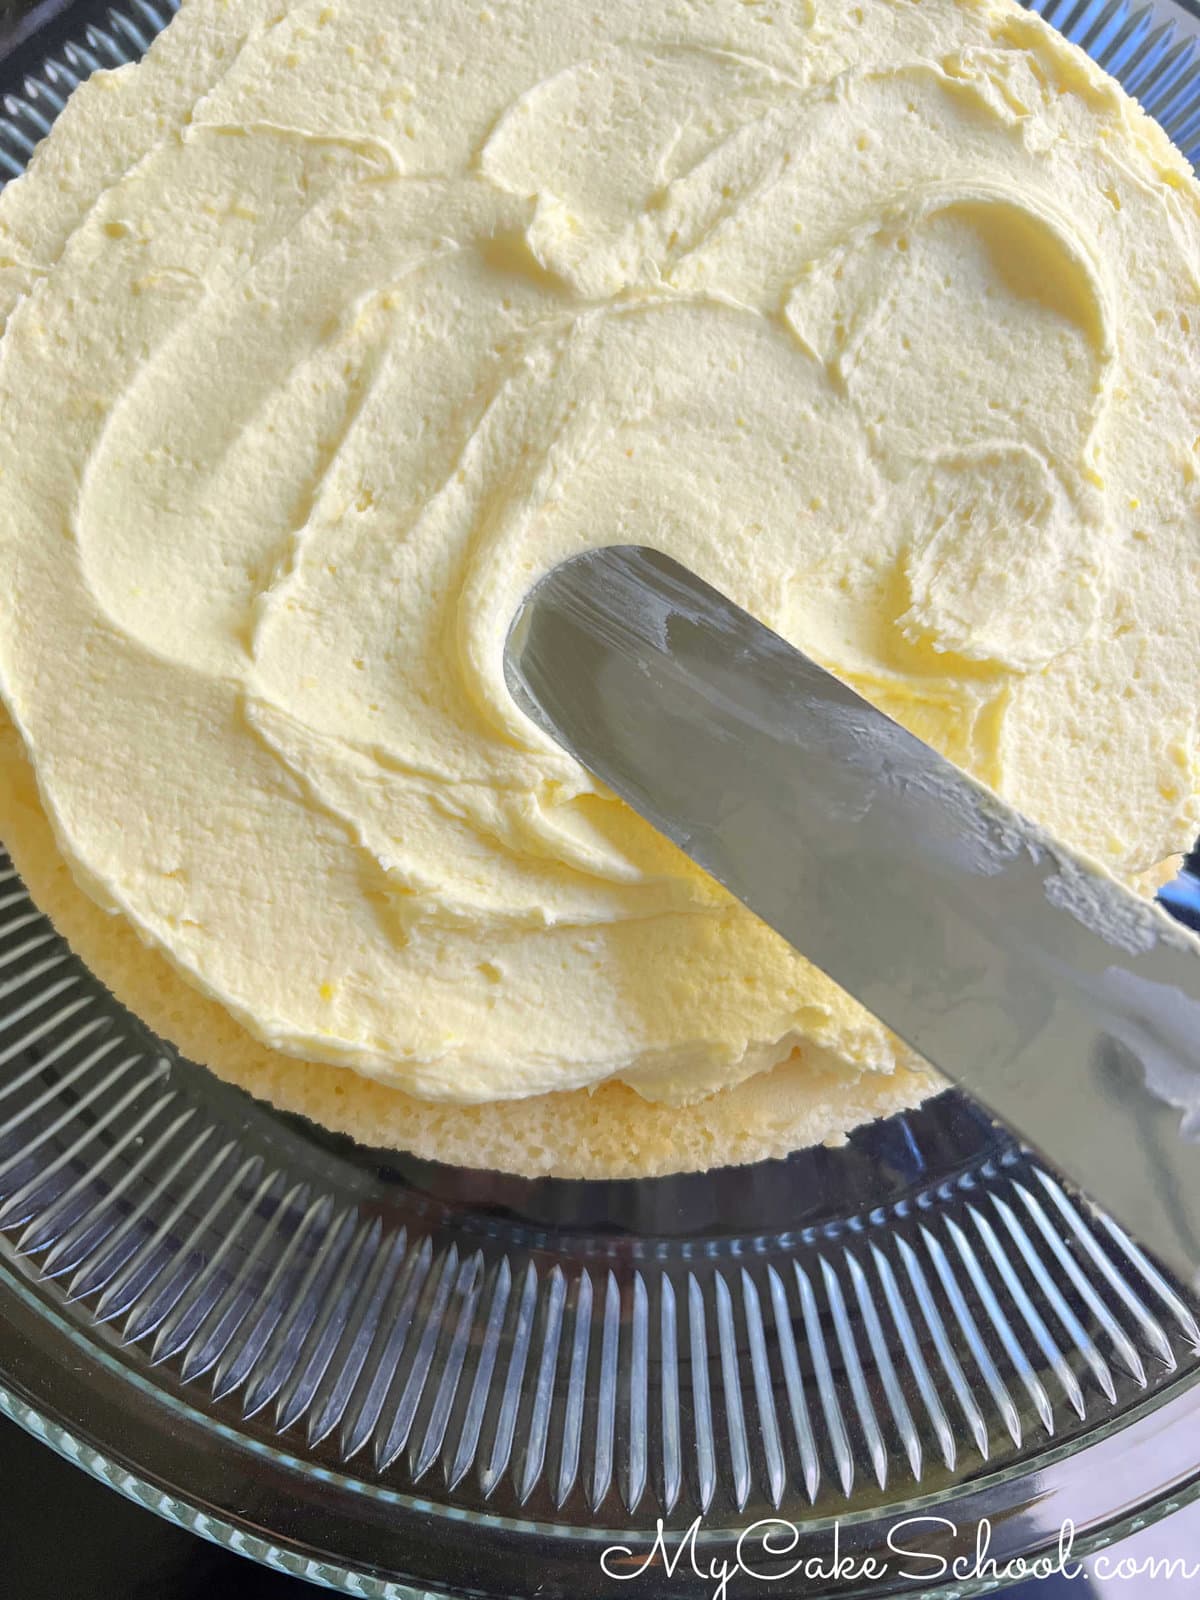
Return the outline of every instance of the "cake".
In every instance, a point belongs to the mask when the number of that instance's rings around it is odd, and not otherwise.
[[[1200,330],[1200,208],[1192,172],[1156,126],[1079,52],[1008,0],[761,1],[359,0],[297,5],[189,0],[139,66],[88,80],[0,206],[0,697],[0,833],[39,903],[118,998],[191,1057],[264,1098],[364,1140],[463,1164],[586,1177],[657,1173],[774,1156],[916,1102],[939,1082],[887,1029],[718,887],[527,721],[503,684],[503,640],[524,590],[556,561],[594,544],[649,544],[682,560],[1035,820],[1141,886],[1197,832],[1200,633],[1175,594],[1200,566],[1197,408],[1189,382]]]

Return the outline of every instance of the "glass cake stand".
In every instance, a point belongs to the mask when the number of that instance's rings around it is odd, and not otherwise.
[[[668,1580],[673,1596],[712,1595],[712,1565],[739,1560],[783,1594],[964,1596],[1003,1587],[1004,1564],[1055,1550],[1068,1523],[1077,1555],[1104,1545],[1200,1495],[1200,1329],[1190,1297],[964,1097],[948,1091],[919,1110],[858,1130],[846,1145],[742,1169],[642,1182],[519,1181],[366,1149],[265,1108],[181,1059],[121,1008],[60,941],[0,854],[0,1408],[90,1472],[183,1526],[280,1569],[358,1596],[610,1596],[643,1567],[662,1525],[668,1560],[693,1524],[693,1541]],[[1,66],[0,169],[16,174],[80,76],[138,55],[171,13],[159,0],[61,8]],[[1036,6],[1122,78],[1190,156],[1200,155],[1200,91],[1192,11],[1114,2]],[[831,1562],[881,1563],[885,1576],[798,1575],[798,1561]],[[973,1565],[980,1527],[990,1529],[992,1567]],[[645,1573],[630,1592],[663,1592]]]

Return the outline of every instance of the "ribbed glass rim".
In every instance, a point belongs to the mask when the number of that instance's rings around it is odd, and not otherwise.
[[[1187,1464],[1175,1478],[1155,1484],[1137,1504],[1120,1508],[1074,1539],[1071,1559],[1086,1559],[1200,1499],[1200,1456],[1193,1450],[1200,1410],[1200,1381],[1191,1375],[1096,1429],[1083,1449],[1069,1443],[1042,1453],[1035,1461],[1012,1464],[958,1492],[955,1503],[968,1527],[985,1518],[1002,1527],[1036,1504],[1041,1512],[1070,1492],[1070,1467],[1087,1463],[1089,1475],[1104,1482],[1114,1463],[1096,1461],[1096,1454],[1149,1448],[1157,1462]],[[264,1538],[231,1512],[228,1503],[204,1502],[159,1482],[132,1462],[146,1458],[137,1448],[127,1456],[68,1420],[65,1409],[42,1394],[18,1393],[11,1368],[0,1388],[0,1411],[69,1460],[137,1504],[218,1545],[294,1577],[373,1600],[473,1600],[484,1591],[462,1587],[431,1589],[314,1548],[303,1539]],[[214,1430],[212,1419],[138,1378],[39,1303],[26,1287],[4,1272],[0,1277],[14,1304],[24,1307],[34,1328],[49,1318],[70,1341],[85,1365],[106,1368],[120,1386],[132,1381],[159,1411],[193,1423],[205,1434],[223,1431],[236,1452],[312,1478],[313,1468],[294,1456],[227,1430]],[[387,1503],[479,1531],[504,1523],[518,1533],[537,1533],[538,1524],[519,1525],[464,1509],[448,1513],[445,1507],[356,1482],[345,1484],[356,1497]],[[871,1586],[836,1591],[847,1599],[900,1592],[917,1600],[953,1600],[999,1592],[1020,1578],[981,1577],[922,1589]],[[946,1497],[935,1493],[890,1506],[885,1519],[866,1513],[817,1519],[804,1527],[814,1554],[822,1553],[819,1538],[836,1526],[866,1525],[881,1535],[902,1516],[943,1505]],[[993,1548],[998,1565],[1021,1560],[1029,1565],[1056,1553],[1058,1524],[1051,1517],[1045,1537],[1014,1549]],[[580,1529],[581,1536],[599,1552],[628,1538],[637,1550],[646,1549],[646,1530]],[[697,1539],[702,1548],[731,1550],[730,1530],[707,1528]],[[226,1502],[237,1497],[238,1485],[225,1458]],[[331,1490],[338,1482],[338,1474],[319,1473]],[[885,1548],[879,1536],[864,1548]],[[43,1363],[53,1378],[55,1362]]]
[[[286,1449],[235,1431],[187,1403],[183,1398],[147,1381],[142,1375],[93,1342],[0,1265],[0,1286],[21,1299],[43,1319],[51,1321],[77,1348],[122,1383],[128,1382],[165,1412],[193,1420],[199,1426],[222,1437],[248,1456],[269,1459],[288,1470],[346,1488],[348,1492],[413,1512],[435,1514],[451,1522],[524,1533],[563,1532],[563,1525],[458,1507],[325,1468],[318,1468]],[[1074,1458],[1121,1432],[1126,1426],[1182,1403],[1200,1413],[1200,1369],[1185,1373],[1120,1414],[1093,1425],[1082,1441],[1077,1438],[1046,1446],[1032,1457],[1005,1464],[949,1491],[934,1490],[889,1503],[882,1518],[877,1508],[841,1511],[805,1519],[805,1532],[822,1533],[835,1527],[888,1525],[897,1513],[930,1508],[987,1491]],[[621,1538],[644,1538],[645,1529],[608,1526],[574,1526],[565,1531],[589,1544],[603,1547]],[[698,1539],[711,1544],[733,1541],[743,1532],[743,1524],[724,1525],[708,1522],[700,1531]],[[1200,1456],[1195,1459],[1196,1494],[1200,1496]],[[53,1418],[66,1431],[71,1431],[60,1413]]]

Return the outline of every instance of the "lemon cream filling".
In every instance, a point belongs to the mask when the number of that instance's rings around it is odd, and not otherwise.
[[[141,66],[87,84],[34,164],[0,199],[0,689],[35,766],[44,804],[74,877],[265,1043],[439,1100],[481,1102],[624,1080],[650,1099],[684,1104],[816,1045],[854,1072],[891,1070],[902,1049],[876,1021],[689,864],[523,719],[503,686],[502,643],[520,595],[543,570],[588,545],[643,542],[681,559],[1055,833],[1128,875],[1185,846],[1197,827],[1200,621],[1182,600],[1199,573],[1200,210],[1192,174],[1161,134],[1107,78],[1008,0],[605,0],[355,0],[294,4],[190,0]]]

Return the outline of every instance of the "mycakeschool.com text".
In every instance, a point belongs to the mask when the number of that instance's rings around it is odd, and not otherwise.
[[[1082,1581],[1089,1575],[1100,1583],[1129,1582],[1132,1600],[1157,1592],[1193,1593],[1200,1576],[1200,1561],[1168,1555],[1122,1555],[1119,1545],[1090,1554],[1086,1565],[1076,1552],[1077,1532],[1072,1522],[1064,1522],[1050,1548],[1035,1556],[994,1554],[993,1525],[986,1519],[965,1526],[935,1515],[914,1515],[896,1521],[887,1532],[883,1547],[867,1551],[857,1547],[852,1531],[834,1522],[821,1541],[784,1519],[766,1518],[746,1528],[735,1543],[707,1540],[701,1517],[682,1530],[666,1530],[660,1518],[655,1538],[642,1546],[613,1543],[600,1556],[602,1570],[611,1581],[630,1585],[632,1600],[640,1587],[649,1596],[703,1592],[713,1600],[736,1600],[783,1585],[797,1593],[859,1592],[875,1583],[890,1589],[899,1581],[917,1584],[999,1582],[1051,1577]]]

